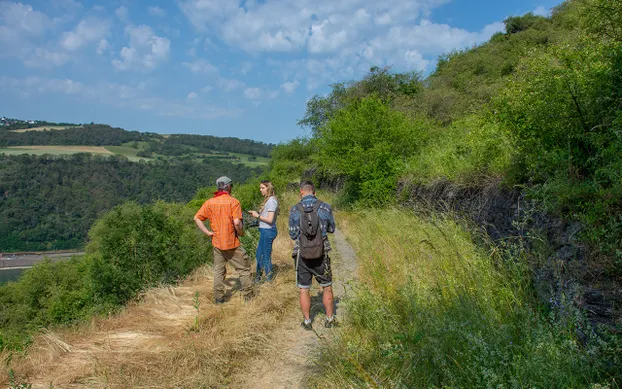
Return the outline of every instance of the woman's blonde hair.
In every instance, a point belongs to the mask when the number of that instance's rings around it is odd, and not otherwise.
[[[260,213],[262,212],[268,199],[273,196],[276,197],[275,190],[273,185],[271,181],[267,180],[263,180],[259,183],[267,188],[267,192],[261,207]],[[278,197],[277,199],[277,205],[278,203]]]

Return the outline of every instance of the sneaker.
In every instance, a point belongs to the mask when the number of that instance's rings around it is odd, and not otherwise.
[[[329,319],[327,316],[324,322],[324,326],[327,328],[332,328],[338,326],[338,324],[334,316]]]
[[[306,330],[308,331],[312,330],[312,323],[310,322],[307,323],[304,319],[301,324],[301,327]]]

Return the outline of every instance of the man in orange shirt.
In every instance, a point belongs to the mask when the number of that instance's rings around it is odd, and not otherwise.
[[[214,283],[213,287],[215,303],[220,304],[225,303],[225,292],[224,281],[226,273],[226,263],[228,262],[234,267],[240,278],[244,300],[248,302],[252,297],[252,289],[250,261],[248,255],[240,244],[239,237],[243,235],[242,212],[240,202],[231,196],[232,180],[224,176],[217,179],[216,183],[218,190],[212,198],[208,199],[194,216],[194,220],[200,230],[206,235],[212,237],[212,241],[214,256]],[[210,221],[211,232],[204,224],[205,219]]]

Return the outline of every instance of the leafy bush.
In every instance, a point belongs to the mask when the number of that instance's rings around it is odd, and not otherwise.
[[[616,247],[622,238],[622,227],[618,219],[622,189],[619,170],[622,165],[622,109],[622,44],[603,41],[597,42],[585,36],[578,44],[558,46],[524,59],[507,88],[494,99],[495,117],[517,147],[516,158],[512,171],[516,181],[531,183],[530,192],[556,211],[578,218],[586,223],[585,236],[598,248],[609,255],[616,255],[621,262],[622,255]]]
[[[484,178],[491,176],[500,177],[507,171],[512,155],[512,145],[506,134],[496,124],[492,124],[483,117],[473,115],[455,122],[447,128],[437,128],[431,135],[426,147],[408,160],[404,176],[409,181],[419,183],[430,183],[437,179],[442,178],[465,184],[477,184]]]
[[[210,256],[209,246],[192,223],[193,211],[183,205],[158,202],[148,206],[140,206],[134,203],[126,203],[114,209],[99,220],[89,232],[90,242],[87,246],[86,250],[93,260],[91,275],[95,297],[104,303],[122,304],[142,290],[160,283],[170,283],[187,274],[201,264],[206,262]]]
[[[0,287],[0,349],[4,348],[19,349],[28,343],[31,333],[39,328],[54,324],[66,324],[88,318],[95,310],[89,274],[89,262],[87,258],[74,257],[70,260],[54,263],[46,260],[27,270],[22,274],[18,282],[10,282]]]
[[[317,147],[314,139],[297,138],[286,144],[277,145],[272,152],[272,156],[269,167],[268,178],[279,188],[285,188],[288,183],[293,182],[299,182],[304,173],[308,171],[317,169],[317,164],[312,157],[317,153]]]
[[[320,129],[320,136],[317,140],[318,148],[317,162],[329,174],[346,176],[346,196],[352,200],[371,205],[383,204],[392,201],[398,176],[403,168],[405,158],[415,152],[426,141],[428,124],[422,120],[416,121],[395,110],[375,96],[369,96],[336,113],[326,126]]]

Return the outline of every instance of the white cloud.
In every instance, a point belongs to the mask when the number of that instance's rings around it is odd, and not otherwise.
[[[129,20],[129,11],[127,7],[123,6],[119,7],[115,10],[115,15],[123,22],[128,22]]]
[[[485,41],[497,31],[503,31],[503,23],[493,23],[478,31],[470,31],[449,25],[430,22],[429,17],[432,11],[451,0],[389,0],[382,2],[367,0],[340,1],[328,0],[296,0],[246,1],[243,5],[227,0],[178,0],[179,9],[201,36],[214,36],[229,46],[255,54],[259,52],[289,52],[295,59],[285,62],[269,60],[274,68],[274,77],[283,77],[283,82],[294,79],[306,84],[307,89],[313,89],[320,85],[356,78],[368,71],[370,67],[392,65],[396,71],[413,70],[424,71],[429,69],[437,55],[457,49],[467,48]],[[281,88],[284,92],[289,93],[283,83]],[[295,86],[287,84],[288,89]]]
[[[100,41],[108,32],[110,27],[109,22],[94,18],[90,18],[81,21],[75,28],[74,30],[64,33],[61,39],[60,43],[63,48],[69,51],[73,51],[93,42]]]
[[[261,97],[261,90],[258,88],[247,88],[244,92],[244,97],[251,100],[259,100]]]
[[[245,83],[241,81],[234,79],[218,78],[217,81],[217,86],[222,89],[226,92],[229,92],[241,89],[245,87]]]
[[[158,17],[162,17],[166,16],[166,12],[161,8],[157,6],[152,6],[148,7],[148,12],[151,16]]]
[[[11,90],[12,93],[20,95],[26,98],[33,94],[61,94],[85,101],[136,111],[140,110],[149,112],[154,116],[208,119],[236,117],[244,112],[240,109],[206,105],[195,99],[177,101],[152,95],[146,91],[143,84],[122,84],[109,82],[90,85],[69,79],[62,79],[35,77],[29,77],[22,79],[0,76],[0,90]]]
[[[362,39],[373,25],[373,20],[380,24],[395,23],[411,23],[419,17],[428,14],[429,10],[450,0],[414,0],[410,1],[394,0],[379,2],[364,0],[342,2],[331,0],[284,0],[264,2],[248,1],[242,5],[228,0],[180,0],[179,5],[182,12],[198,31],[214,31],[227,43],[249,51],[291,51],[302,50],[310,43],[309,49],[313,52],[331,51],[353,38]]]
[[[22,60],[33,54],[31,53],[39,46],[46,36],[55,26],[55,22],[43,13],[35,10],[31,6],[20,3],[14,3],[6,1],[0,1],[0,58],[5,57],[16,57]]]
[[[375,23],[378,25],[386,25],[390,24],[392,20],[390,14],[386,13],[382,13],[384,14],[377,15],[374,19],[374,23]]]
[[[552,16],[551,15],[551,11],[542,6],[538,6],[532,13],[535,15],[546,17]]]
[[[208,85],[201,89],[202,94],[203,93],[208,93],[214,89],[212,86]]]
[[[300,84],[298,80],[297,80],[290,82],[286,82],[282,84],[281,83],[281,87],[286,93],[290,94],[294,92],[299,85]]]
[[[109,43],[106,39],[101,39],[98,44],[97,50],[97,54],[100,55],[101,55],[110,49],[111,47]]]
[[[214,73],[212,74],[218,73],[218,68],[207,61],[203,59],[198,59],[191,62],[187,62],[181,63],[186,67],[194,73]]]
[[[33,9],[32,6],[19,3],[14,3],[4,1],[0,3],[0,21],[2,21],[2,26],[13,30],[13,32],[19,35],[24,35],[32,37],[37,37],[42,35],[53,26],[53,21],[46,15]]]
[[[424,59],[420,53],[416,50],[407,50],[404,54],[404,60],[406,64],[407,64],[409,68],[414,69],[418,71],[422,71],[426,69],[430,62]]]
[[[149,71],[154,69],[161,62],[165,61],[168,57],[170,50],[170,40],[166,38],[155,35],[151,27],[144,25],[136,27],[128,25],[125,29],[125,33],[130,37],[128,46],[122,48],[119,55],[121,59],[116,59],[112,61],[113,66],[120,70],[136,70]]]
[[[280,95],[280,91],[278,90],[272,90],[267,92],[266,97],[268,100],[272,100],[276,98]]]
[[[239,70],[242,75],[244,75],[248,74],[253,67],[253,64],[249,62],[245,62],[243,63],[242,63]]]
[[[197,98],[198,96],[199,95],[195,92],[190,92],[187,97],[187,100],[193,100]]]
[[[50,68],[60,66],[64,64],[70,60],[70,56],[63,52],[50,51],[50,50],[42,48],[38,48],[28,55],[24,61],[24,63],[27,67],[36,68]]]
[[[83,8],[82,4],[74,0],[52,0],[52,4],[57,8],[59,8],[69,10],[77,10]]]

